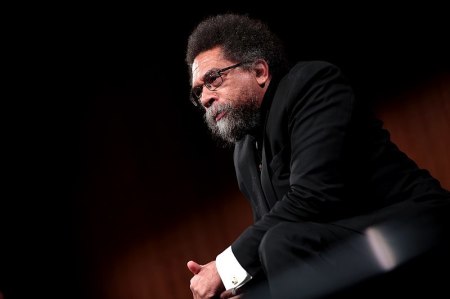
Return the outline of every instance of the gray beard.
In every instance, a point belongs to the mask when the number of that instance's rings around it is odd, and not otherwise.
[[[240,103],[234,106],[229,102],[221,105],[217,104],[214,108],[207,110],[204,116],[204,119],[213,136],[224,142],[225,146],[234,144],[235,143],[247,134],[259,127],[261,123],[259,105],[254,101],[250,101],[246,103]],[[216,123],[214,117],[225,110],[227,114]]]

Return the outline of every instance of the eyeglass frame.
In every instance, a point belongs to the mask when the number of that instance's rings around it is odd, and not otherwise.
[[[245,62],[241,62],[221,69],[215,70],[217,69],[212,69],[205,73],[203,77],[204,83],[195,87],[191,89],[190,95],[190,99],[194,106],[198,107],[201,96],[203,92],[203,87],[209,88],[207,90],[214,91],[218,89],[223,83],[222,73],[231,69],[236,68],[240,66],[251,62],[246,60]],[[220,78],[220,83],[215,86],[212,85],[215,81]],[[197,97],[195,90],[199,90]],[[213,80],[209,79],[206,78],[213,78]],[[204,82],[208,80],[210,82]]]

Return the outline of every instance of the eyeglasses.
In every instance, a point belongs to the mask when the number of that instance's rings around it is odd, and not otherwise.
[[[214,69],[210,70],[204,75],[203,80],[205,82],[201,85],[194,87],[191,91],[191,95],[190,99],[194,106],[199,106],[199,101],[202,95],[203,85],[211,91],[215,91],[219,87],[221,86],[223,82],[222,73],[226,71],[240,66],[249,62],[242,62],[220,69]]]

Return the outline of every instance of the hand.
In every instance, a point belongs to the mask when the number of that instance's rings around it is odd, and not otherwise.
[[[238,299],[242,298],[241,294],[239,289],[235,290],[232,289],[228,290],[227,290],[221,293],[220,298],[221,299]]]
[[[205,265],[201,265],[193,261],[189,261],[187,264],[188,269],[194,274],[190,281],[190,288],[193,294],[193,298],[196,299],[212,298],[219,295],[224,289],[223,284],[217,270],[215,260]]]

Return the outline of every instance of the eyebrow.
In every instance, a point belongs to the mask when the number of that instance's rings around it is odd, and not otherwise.
[[[201,84],[193,85],[192,88],[193,89],[198,87],[202,85],[204,85],[205,79],[205,78],[207,75],[212,73],[212,72],[220,70],[220,68],[214,67],[216,68],[212,68],[205,72],[205,74],[200,78],[202,78],[202,82],[204,83]]]

